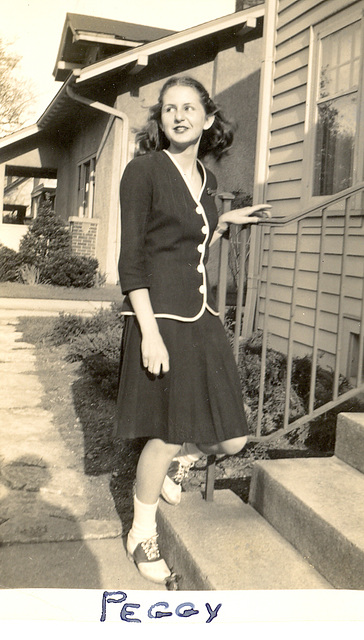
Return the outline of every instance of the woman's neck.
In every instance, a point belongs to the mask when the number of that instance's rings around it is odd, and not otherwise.
[[[188,147],[182,150],[175,148],[171,145],[168,149],[169,153],[171,153],[181,168],[184,175],[192,182],[194,176],[198,173],[197,162],[197,158],[198,146]]]

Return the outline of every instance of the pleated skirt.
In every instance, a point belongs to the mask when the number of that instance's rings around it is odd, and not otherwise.
[[[157,318],[159,329],[169,354],[170,370],[166,375],[152,376],[143,366],[141,356],[141,335],[138,322],[134,316],[128,316],[125,321],[121,350],[120,376],[116,415],[115,437],[123,439],[146,438],[159,438],[168,443],[179,444],[186,442],[212,444],[248,434],[248,430],[239,376],[231,347],[220,319],[206,310],[201,318],[193,322],[184,322],[171,319]]]

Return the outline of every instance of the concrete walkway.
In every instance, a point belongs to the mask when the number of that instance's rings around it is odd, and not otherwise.
[[[0,318],[15,318],[21,316],[56,316],[61,312],[86,315],[90,315],[100,308],[109,308],[112,302],[102,301],[88,301],[66,300],[27,299],[5,298],[0,298]]]
[[[51,413],[42,407],[43,388],[36,371],[34,347],[23,341],[18,325],[18,315],[46,315],[57,314],[61,311],[90,313],[103,303],[86,302],[1,299],[0,304],[0,374],[1,378],[0,415],[0,538],[1,551],[0,586],[4,588],[31,588],[124,589],[153,590],[155,586],[141,578],[134,567],[126,558],[121,537],[122,532],[120,520],[115,510],[110,519],[92,518],[93,509],[90,505],[91,481],[82,471],[82,466],[60,435]],[[103,495],[98,496],[101,502],[113,500],[108,491],[109,482],[107,478]]]

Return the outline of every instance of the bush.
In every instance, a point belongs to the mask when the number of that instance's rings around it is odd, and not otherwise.
[[[115,398],[117,390],[122,330],[121,324],[117,325],[111,326],[105,330],[95,333],[90,332],[78,336],[73,339],[69,346],[68,359],[72,361],[82,361],[83,370],[90,375],[99,384],[101,389],[108,397]]]
[[[120,314],[121,310],[121,303],[112,303],[109,309],[101,309],[95,313],[90,317],[84,318],[80,316],[71,314],[61,313],[54,323],[50,336],[52,343],[57,346],[63,344],[70,343],[77,337],[88,333],[92,334],[102,332],[114,327],[122,328],[123,324],[123,318]]]
[[[267,349],[264,409],[262,423],[262,434],[266,435],[282,427],[285,405],[286,365],[286,359],[284,355],[271,349]],[[261,364],[262,336],[261,332],[257,332],[250,338],[244,341],[240,347],[238,367],[245,401],[249,407],[248,420],[250,431],[255,432],[257,420]],[[291,385],[290,396],[290,416],[292,420],[304,415],[304,405],[300,397]]]
[[[267,350],[264,405],[262,425],[262,434],[266,435],[282,427],[284,411],[287,364],[286,355],[269,348]],[[289,437],[291,443],[298,442],[320,452],[332,450],[334,446],[337,416],[341,411],[363,411],[363,403],[357,398],[352,398],[300,428],[292,431]],[[238,366],[245,400],[250,410],[248,414],[248,421],[251,432],[255,431],[258,405],[262,344],[262,332],[258,331],[241,345]],[[312,361],[310,355],[293,359],[290,392],[290,422],[306,414],[308,408]],[[317,365],[316,375],[315,398],[314,408],[321,406],[331,400],[334,381],[334,373]],[[352,388],[346,377],[340,376],[339,383],[339,396]]]
[[[96,272],[98,268],[98,263],[97,259],[74,255],[65,255],[57,253],[49,256],[42,266],[42,279],[51,284],[60,286],[88,288],[94,286]]]
[[[42,271],[45,264],[51,256],[57,255],[70,255],[71,251],[71,237],[69,231],[60,217],[56,215],[51,206],[51,202],[45,202],[39,210],[38,214],[29,227],[27,232],[20,242],[19,253],[23,263],[34,265]]]
[[[85,319],[80,316],[71,314],[66,314],[62,312],[55,321],[51,331],[50,336],[52,343],[57,346],[70,342],[73,338],[86,332],[86,326]]]
[[[38,284],[40,281],[40,269],[34,265],[24,264],[19,269],[19,280],[25,284],[32,285]]]
[[[5,246],[0,246],[0,281],[10,281],[12,282],[18,280],[19,274],[19,270],[21,263],[21,258],[17,252],[12,249]]]

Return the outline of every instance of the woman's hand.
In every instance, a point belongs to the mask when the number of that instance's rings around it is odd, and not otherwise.
[[[169,370],[169,355],[159,331],[159,327],[153,312],[148,289],[138,289],[129,292],[129,297],[138,320],[142,336],[141,347],[141,353],[143,366],[152,374],[158,376],[161,372],[166,374]]]
[[[169,371],[169,355],[159,331],[155,331],[142,336],[141,350],[143,366],[152,374],[157,376],[161,373],[164,374]]]
[[[257,223],[263,219],[271,218],[271,205],[267,204],[259,204],[253,206],[230,210],[222,215],[219,219],[219,225],[222,223],[242,225]]]

